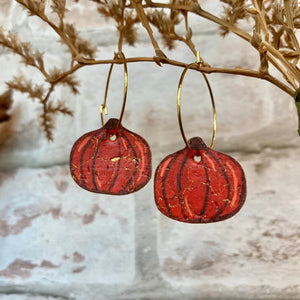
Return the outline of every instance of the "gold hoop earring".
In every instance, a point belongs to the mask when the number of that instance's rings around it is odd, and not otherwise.
[[[178,86],[177,93],[177,113],[178,121],[182,137],[187,147],[191,150],[191,148],[184,132],[181,115],[181,93],[183,81],[186,73],[191,67],[196,65],[198,67],[201,63],[197,61],[186,66],[181,75]],[[202,75],[206,83],[210,95],[213,112],[213,132],[210,147],[211,149],[213,146],[216,134],[216,111],[214,98],[211,86],[205,73],[201,72]]]
[[[124,85],[123,98],[123,102],[119,119],[119,124],[118,122],[117,129],[118,129],[121,124],[124,114],[126,104],[128,87],[128,72],[126,60],[124,53],[122,51],[118,51],[120,52],[115,53],[114,60],[118,58],[121,58],[123,62],[124,70]],[[110,67],[107,79],[105,91],[104,100],[103,104],[101,104],[100,109],[101,121],[103,127],[104,125],[104,117],[103,113],[108,114],[108,110],[106,105],[108,92],[110,80],[114,64],[113,62]]]
[[[108,75],[105,92],[104,101],[100,108],[102,128],[89,132],[80,137],[74,144],[70,156],[70,171],[73,178],[79,186],[89,191],[97,193],[116,195],[125,195],[137,191],[147,184],[151,177],[151,152],[148,143],[140,136],[123,127],[121,123],[123,118],[127,98],[128,80],[128,73],[125,55],[121,51],[115,54],[114,59],[121,58],[124,66],[124,90],[122,107],[119,119],[111,118],[104,125],[104,117],[103,112],[107,115],[107,108],[106,103],[110,79],[114,63],[111,66]]]
[[[181,90],[184,77],[186,73],[192,66],[199,65],[200,61],[198,58],[197,62],[187,65],[181,75],[178,87],[177,100],[177,113],[180,130],[186,146],[185,148],[165,157],[156,169],[154,183],[155,202],[161,213],[170,218],[178,221],[190,223],[207,223],[221,221],[231,217],[239,211],[244,203],[246,198],[246,180],[243,169],[237,161],[229,155],[213,150],[205,144],[201,138],[197,136],[187,141],[183,128],[181,117]],[[202,73],[210,93],[213,110],[213,132],[211,146],[212,148],[216,132],[216,111],[212,91],[206,75]]]

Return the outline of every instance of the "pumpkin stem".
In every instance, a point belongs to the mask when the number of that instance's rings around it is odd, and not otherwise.
[[[116,131],[119,124],[119,120],[115,118],[112,118],[108,120],[103,127],[104,129]]]
[[[207,146],[204,142],[200,137],[194,137],[190,139],[188,143],[189,143],[190,148],[193,150],[206,150],[208,147]]]

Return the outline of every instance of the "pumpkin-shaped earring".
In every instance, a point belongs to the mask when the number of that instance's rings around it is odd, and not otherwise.
[[[128,74],[126,60],[122,51],[116,53],[114,59],[122,59],[124,67],[124,93],[122,109],[119,119],[110,118],[104,126],[103,112],[107,114],[106,102],[108,90],[113,64],[111,65],[108,76],[105,93],[104,102],[100,108],[102,128],[87,133],[80,137],[73,145],[70,156],[70,171],[73,178],[78,185],[86,190],[97,193],[117,195],[125,195],[136,191],[142,188],[151,179],[151,152],[148,143],[140,136],[124,128],[121,123],[124,113],[127,95],[128,83]]]
[[[204,78],[210,93],[212,103],[214,123],[213,135],[210,147],[207,146],[200,137],[194,137],[188,141],[184,133],[181,117],[181,90],[184,77],[189,68],[199,68],[201,64],[198,54],[197,62],[187,65],[182,74],[179,82],[177,96],[177,103],[178,121],[182,136],[186,146],[185,148],[167,156],[163,160],[156,169],[154,183],[155,202],[160,212],[168,217],[178,221],[190,223],[207,223],[221,221],[231,217],[237,213],[245,202],[246,194],[246,181],[243,169],[235,159],[228,155],[211,149],[214,141],[216,130],[216,113],[213,95],[209,82],[205,74],[201,72]]]

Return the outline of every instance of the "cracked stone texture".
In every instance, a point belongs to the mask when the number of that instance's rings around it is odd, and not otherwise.
[[[300,148],[279,150],[268,149],[256,154],[233,153],[244,167],[248,182],[248,198],[242,210],[232,219],[214,224],[200,225],[179,223],[166,218],[156,210],[153,197],[152,182],[139,192],[125,197],[103,196],[86,192],[80,189],[69,176],[67,166],[33,169],[20,168],[15,171],[1,171],[0,233],[1,239],[0,274],[0,292],[5,293],[8,289],[12,293],[48,294],[69,299],[160,299],[183,299],[251,299],[283,299],[299,299],[300,285],[299,205],[297,196],[300,191],[298,180],[300,166],[297,160],[300,154]],[[155,165],[161,159],[163,153],[154,157]]]
[[[89,193],[79,188],[68,174],[68,158],[73,142],[81,135],[100,126],[99,106],[102,102],[108,67],[100,65],[81,69],[76,74],[81,81],[80,94],[74,97],[67,88],[57,88],[55,97],[64,100],[74,113],[74,117],[57,117],[54,135],[55,141],[49,144],[38,125],[39,105],[15,92],[11,120],[0,125],[0,300],[105,299],[198,299],[300,299],[300,228],[298,199],[300,170],[299,159],[300,151],[295,108],[292,99],[270,84],[259,80],[235,76],[215,74],[209,76],[214,93],[217,108],[218,130],[215,149],[233,155],[245,169],[248,186],[248,196],[244,207],[234,218],[215,224],[183,224],[167,219],[156,210],[153,195],[153,180],[143,189],[132,195],[118,197]],[[170,66],[157,67],[154,63],[129,64],[129,87],[127,107],[124,118],[124,126],[146,138],[151,147],[153,155],[153,172],[163,157],[184,147],[176,121],[176,90],[181,70]],[[251,68],[258,66],[258,55],[245,42],[232,35],[224,39],[218,36],[217,27],[208,22],[192,17],[194,42],[207,62],[217,66],[240,66]],[[46,52],[47,67],[57,66],[68,68],[68,55],[51,30],[34,18],[29,18],[15,1],[1,0],[0,25],[20,33],[23,40],[30,40],[34,46]],[[200,134],[206,142],[210,141],[212,122],[210,102],[201,75],[188,72],[183,88],[183,120],[186,134],[190,137]],[[68,15],[69,20],[82,29],[82,35],[95,41],[103,58],[111,58],[116,49],[117,37],[113,24],[95,15],[90,1],[84,0],[78,2],[68,1],[72,8]],[[21,71],[36,83],[42,82],[37,72],[20,64],[17,57],[0,48],[0,93],[4,90],[6,81]],[[122,67],[115,66],[108,98],[109,116],[119,116],[122,96]],[[141,42],[136,48],[124,47],[126,56],[153,56],[153,51],[146,34],[140,28]],[[189,62],[195,58],[180,44],[173,52],[163,49],[169,57]],[[220,10],[219,1],[201,1],[212,12]]]

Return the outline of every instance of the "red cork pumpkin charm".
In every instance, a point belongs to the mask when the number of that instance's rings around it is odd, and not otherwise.
[[[190,223],[210,223],[224,220],[236,214],[241,208],[245,201],[246,195],[246,181],[243,169],[237,161],[230,156],[207,147],[200,137],[194,137],[189,142],[189,147],[167,156],[159,165],[156,169],[154,187],[156,205],[161,212],[168,217],[178,221]]]
[[[117,195],[122,195],[131,193],[140,189],[150,180],[151,174],[151,154],[149,146],[145,140],[140,136],[128,130],[121,125],[118,119],[110,119],[103,127],[97,130],[86,133],[75,142],[71,151],[70,158],[70,169],[72,177],[79,186],[89,191],[97,193]]]

